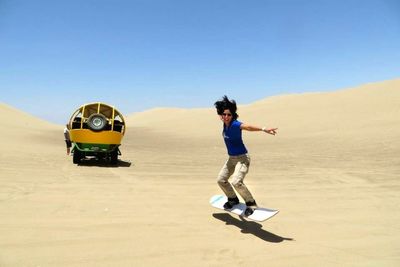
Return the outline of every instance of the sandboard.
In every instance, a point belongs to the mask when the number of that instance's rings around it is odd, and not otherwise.
[[[247,217],[243,214],[246,208],[245,204],[240,202],[240,203],[236,205],[231,209],[227,210],[228,209],[224,209],[223,205],[227,202],[227,197],[223,195],[214,195],[210,200],[210,204],[215,208],[230,212],[235,214],[252,220],[261,222],[266,220],[272,217],[278,213],[280,211],[276,210],[259,207],[254,210],[253,214]]]

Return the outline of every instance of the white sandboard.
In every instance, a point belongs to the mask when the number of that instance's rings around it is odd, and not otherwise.
[[[271,209],[263,208],[259,207],[254,210],[253,214],[247,217],[244,214],[245,208],[246,210],[246,206],[244,203],[240,203],[234,206],[232,209],[228,210],[224,209],[223,205],[227,202],[227,197],[223,195],[214,195],[210,200],[210,204],[214,207],[223,210],[245,217],[252,220],[261,222],[266,220],[272,217],[278,213],[280,211]]]

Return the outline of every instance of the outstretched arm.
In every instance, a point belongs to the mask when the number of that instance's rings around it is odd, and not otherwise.
[[[272,128],[260,127],[247,124],[243,123],[242,123],[240,127],[242,130],[253,131],[262,131],[272,135],[276,135],[277,133],[277,129],[279,128]]]

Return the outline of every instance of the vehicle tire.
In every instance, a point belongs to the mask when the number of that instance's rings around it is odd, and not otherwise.
[[[105,116],[101,114],[97,113],[96,114],[92,114],[88,119],[88,121],[87,123],[89,128],[94,131],[99,131],[103,130],[106,126],[107,124],[107,120]]]
[[[82,152],[75,148],[73,154],[73,163],[75,164],[79,164],[82,158]]]
[[[113,150],[115,151],[110,152],[110,163],[114,165],[116,165],[118,162],[118,149]]]

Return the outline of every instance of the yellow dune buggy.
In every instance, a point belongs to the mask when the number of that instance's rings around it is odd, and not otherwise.
[[[108,161],[112,164],[117,164],[118,160],[118,155],[121,155],[119,148],[126,129],[125,121],[121,113],[112,106],[98,102],[83,105],[74,112],[69,121],[70,137],[73,146],[72,150],[73,156],[73,163],[78,164],[86,157],[95,157],[99,159],[104,159]]]

